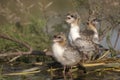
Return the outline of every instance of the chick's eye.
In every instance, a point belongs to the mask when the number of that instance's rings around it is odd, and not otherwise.
[[[72,18],[75,16],[71,15]]]
[[[62,37],[57,37],[60,39]]]

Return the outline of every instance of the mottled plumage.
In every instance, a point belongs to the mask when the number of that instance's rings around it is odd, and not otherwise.
[[[73,68],[72,67],[72,66],[77,65],[78,65],[78,67],[83,69],[84,71],[85,72],[86,72],[85,68],[80,64],[80,60],[82,59],[82,55],[80,54],[78,50],[75,49],[67,44],[66,38],[64,34],[59,34],[55,35],[53,39],[53,43],[52,47],[53,55],[57,61],[61,63],[64,67],[64,73],[63,74],[65,79],[65,74],[66,66]]]
[[[63,57],[65,58],[65,62],[62,62],[65,64],[69,66],[71,66],[75,65],[79,63],[81,59],[81,56],[78,51],[70,47],[66,47],[66,49],[65,49]]]
[[[80,31],[80,27],[79,26],[80,22],[80,18],[78,14],[74,13],[71,13],[67,15],[66,22],[71,25],[70,26],[69,36],[68,34],[69,41],[72,46],[76,48],[81,52],[86,55],[86,53],[88,57],[89,55],[90,59],[92,54],[91,55],[92,50],[94,52],[96,48],[96,44],[99,44],[98,35],[97,31],[94,25],[93,26],[91,22],[88,23],[88,27],[89,29],[84,31]]]
[[[81,56],[77,50],[73,48],[68,45],[67,45],[66,41],[63,41],[67,39],[61,39],[61,41],[54,42],[52,46],[53,54],[57,61],[61,63],[62,65],[71,66],[76,64],[80,62],[81,58]],[[55,39],[56,39],[62,35],[57,35]],[[63,38],[62,36],[61,38]]]

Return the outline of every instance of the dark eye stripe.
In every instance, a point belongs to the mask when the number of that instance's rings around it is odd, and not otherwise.
[[[55,35],[52,37],[56,38],[58,36]]]

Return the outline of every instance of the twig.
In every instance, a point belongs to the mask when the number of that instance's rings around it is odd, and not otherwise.
[[[15,57],[10,60],[9,61],[9,62],[13,62],[14,61],[18,58],[22,56],[20,55],[19,55]]]
[[[13,38],[5,34],[0,33],[0,38],[1,38],[15,42],[20,44],[24,46],[30,50],[32,50],[32,46],[31,48],[28,44],[21,41]]]
[[[98,60],[102,59],[110,53],[110,51],[109,50],[105,52],[102,56],[97,59]]]
[[[8,53],[0,54],[0,57],[13,56],[22,55],[31,54],[31,51],[27,51],[29,52],[13,52],[9,53],[11,52]]]
[[[34,67],[32,68],[21,71],[24,72],[30,72],[35,71],[41,69],[38,67]]]
[[[25,72],[12,73],[4,74],[3,75],[7,76],[10,75],[8,76],[19,75],[28,75],[38,73],[41,71],[39,70],[37,71]]]
[[[31,46],[28,45],[28,44],[21,41],[17,39],[15,39],[5,34],[1,33],[0,34],[0,38],[1,38],[12,41],[13,42],[15,42],[21,45],[22,45],[28,49],[30,50],[26,52],[18,51],[20,52],[14,52],[8,53],[0,54],[0,57],[10,56],[15,55],[30,54],[31,54],[33,50]]]

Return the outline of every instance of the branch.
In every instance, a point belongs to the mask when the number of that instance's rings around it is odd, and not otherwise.
[[[28,44],[21,41],[17,39],[15,39],[5,34],[0,33],[0,38],[1,38],[12,41],[13,42],[15,42],[22,45],[26,47],[27,49],[32,50],[32,46],[31,48]]]
[[[31,51],[25,52],[21,52],[23,51],[19,52],[14,52],[1,54],[0,53],[0,57],[13,56],[22,55],[27,54],[31,54]]]
[[[27,54],[31,54],[32,50],[33,51],[32,47],[28,45],[28,44],[17,39],[15,39],[5,34],[1,33],[0,34],[0,38],[1,38],[12,41],[13,42],[15,42],[27,48],[28,49],[30,50],[26,52],[18,51],[20,52],[14,52],[8,53],[0,54],[0,57],[10,56],[15,55]]]

